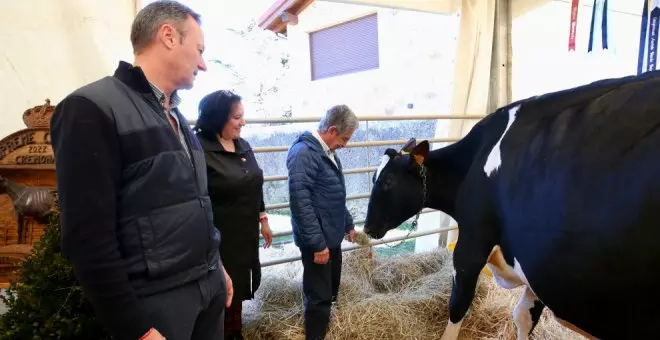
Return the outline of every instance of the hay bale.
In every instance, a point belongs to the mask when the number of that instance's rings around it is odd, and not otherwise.
[[[251,320],[255,327],[249,329],[246,335],[247,339],[291,339],[295,338],[296,334],[304,339],[304,330],[301,326],[303,321],[303,306],[302,283],[298,281],[294,281],[286,278],[271,275],[262,277],[262,283],[255,295],[256,306],[252,305],[250,309],[256,309],[256,317],[252,315],[245,318],[247,320]]]
[[[370,237],[365,233],[361,231],[357,231],[356,233],[355,242],[356,243],[362,246],[365,246],[369,244],[370,242]]]
[[[374,258],[370,248],[361,248],[344,254],[339,301],[339,309],[333,309],[330,328],[326,340],[353,339],[435,339],[440,338],[447,324],[448,314],[447,304],[451,293],[452,269],[451,255],[444,248],[425,253],[395,256],[388,258]],[[257,306],[253,320],[245,325],[245,339],[304,339],[302,287],[300,281],[269,275],[263,279],[255,300]],[[516,330],[512,318],[512,312],[522,292],[522,288],[511,290],[499,288],[491,277],[481,276],[471,309],[462,325],[460,339],[514,339]],[[579,335],[562,327],[551,317],[551,313],[546,309],[532,336],[533,339],[584,339]]]
[[[427,275],[441,271],[446,268],[451,274],[451,266],[444,266],[449,259],[449,254],[445,251],[434,250],[426,253],[422,253],[403,255],[397,255],[383,259],[378,259],[372,277],[372,284],[377,291],[383,293],[396,293],[404,289],[411,283]]]
[[[275,276],[269,276],[262,279],[262,283],[257,291],[255,299],[260,302],[263,311],[280,311],[285,310],[298,309],[302,303],[303,299],[302,288],[302,283]]]
[[[333,313],[333,321],[328,335],[328,339],[356,339],[360,340],[383,339],[427,339],[429,333],[428,324],[419,319],[419,300],[411,299],[407,301],[400,299],[393,301],[392,297],[380,294],[376,294],[369,298],[350,304],[341,306],[339,310]]]

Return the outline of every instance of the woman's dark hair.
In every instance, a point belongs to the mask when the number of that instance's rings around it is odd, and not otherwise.
[[[211,93],[202,98],[199,104],[198,111],[198,117],[194,129],[197,134],[205,139],[213,141],[217,140],[217,134],[222,131],[229,119],[234,105],[242,100],[240,96],[228,90],[220,90]]]

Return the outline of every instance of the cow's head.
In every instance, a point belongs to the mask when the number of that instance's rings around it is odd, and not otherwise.
[[[429,150],[429,143],[425,140],[418,144],[413,137],[399,152],[390,148],[385,151],[381,164],[373,178],[373,186],[369,202],[364,231],[371,237],[380,239],[390,230],[395,228],[414,215],[423,208],[424,188],[421,169]]]

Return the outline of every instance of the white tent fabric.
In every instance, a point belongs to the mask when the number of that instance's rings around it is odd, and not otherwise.
[[[0,11],[0,81],[0,139],[18,130],[25,128],[22,118],[23,111],[32,106],[44,104],[46,98],[50,98],[52,106],[56,104],[71,91],[80,86],[106,75],[111,74],[120,59],[132,61],[133,57],[130,41],[130,27],[136,8],[135,0],[90,1],[86,0],[25,0],[4,2]]]

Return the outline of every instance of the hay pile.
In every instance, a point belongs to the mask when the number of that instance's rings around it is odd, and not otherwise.
[[[439,339],[447,323],[448,314],[447,305],[451,290],[451,255],[443,249],[421,254],[401,255],[388,258],[374,258],[367,247],[343,254],[344,259],[338,309],[333,309],[330,329],[326,340],[351,339]],[[245,339],[304,339],[302,282],[270,274],[265,276],[254,300],[250,302],[253,315],[246,316]],[[511,315],[522,289],[508,291],[497,286],[491,278],[482,275],[472,307],[463,323],[459,339],[515,339],[515,328]],[[532,335],[533,339],[584,339],[557,324],[546,309],[539,324]]]

